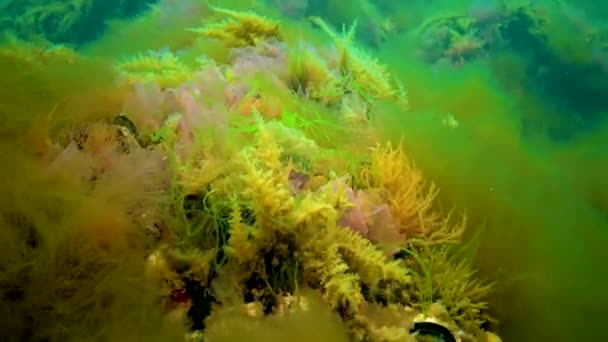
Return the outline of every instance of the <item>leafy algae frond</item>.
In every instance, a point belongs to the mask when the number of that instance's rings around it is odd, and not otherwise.
[[[123,80],[129,84],[133,84],[151,82],[156,82],[163,87],[176,85],[187,80],[190,76],[192,72],[188,66],[183,63],[177,55],[170,51],[150,51],[147,53],[141,53],[124,60],[116,64],[116,68]]]
[[[233,48],[251,46],[256,46],[259,42],[273,38],[281,40],[280,23],[252,12],[246,12],[236,11],[214,6],[207,3],[207,6],[216,12],[228,16],[229,18],[218,23],[213,23],[202,27],[190,29],[189,30],[200,34],[206,37],[220,40],[227,46]]]
[[[314,17],[310,19],[322,28],[333,40],[338,50],[338,61],[341,72],[344,77],[352,79],[352,87],[361,91],[364,97],[370,96],[381,100],[396,99],[404,105],[407,105],[407,97],[402,87],[391,80],[391,76],[386,67],[378,62],[378,60],[355,45],[355,34],[357,26],[357,21],[347,30],[345,28],[341,34],[334,30],[319,17]]]
[[[319,52],[313,48],[299,43],[295,48],[289,50],[288,55],[288,64],[289,76],[288,83],[291,89],[298,93],[308,96],[313,99],[329,105],[338,103],[344,94],[343,83],[339,73],[331,69],[325,59],[321,57]]]
[[[439,191],[434,184],[427,185],[421,173],[407,157],[401,147],[395,147],[389,142],[384,146],[378,145],[371,152],[371,167],[363,169],[357,180],[366,187],[379,189],[382,196],[387,200],[391,213],[397,224],[399,232],[407,239],[421,239],[433,244],[458,243],[460,240],[466,226],[466,219],[454,225],[451,224],[451,215],[444,215],[434,207],[434,201]]]
[[[444,307],[451,320],[464,331],[476,331],[485,322],[493,322],[492,318],[488,316],[486,312],[488,307],[487,298],[495,284],[478,279],[468,260],[457,260],[448,248],[444,246],[436,249],[427,249],[422,255],[427,261],[431,271],[434,295]]]

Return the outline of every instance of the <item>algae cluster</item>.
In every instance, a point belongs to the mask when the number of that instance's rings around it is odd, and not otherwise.
[[[433,203],[435,188],[427,188],[421,176],[402,152],[402,146],[373,146],[374,134],[366,119],[377,100],[407,104],[407,99],[381,64],[358,51],[352,38],[342,38],[318,19],[335,43],[325,50],[307,46],[305,41],[295,42],[318,56],[290,56],[288,43],[281,39],[280,24],[258,15],[215,8],[211,10],[232,18],[191,32],[220,40],[231,51],[227,61],[199,60],[191,62],[168,50],[116,60],[111,72],[121,110],[102,112],[92,119],[68,118],[69,124],[58,123],[57,118],[70,105],[58,101],[48,112],[46,129],[32,133],[40,143],[32,157],[48,182],[57,176],[74,186],[56,194],[69,202],[56,209],[46,226],[32,220],[31,213],[5,207],[5,230],[16,248],[3,266],[4,312],[13,312],[23,323],[5,331],[11,336],[27,336],[32,340],[93,338],[111,322],[98,316],[98,327],[80,327],[75,318],[63,312],[73,306],[105,315],[95,300],[107,297],[106,310],[117,310],[126,303],[103,278],[129,279],[161,291],[146,298],[158,301],[157,312],[172,316],[177,327],[203,333],[222,309],[260,305],[248,317],[288,315],[310,290],[320,295],[323,303],[342,319],[352,340],[409,340],[411,324],[416,314],[426,314],[432,303],[445,309],[445,325],[464,338],[477,339],[490,319],[484,297],[491,287],[474,279],[469,267],[453,262],[444,246],[458,244],[464,227],[437,209]],[[100,61],[65,47],[36,54],[36,48],[16,40],[2,49],[5,63],[20,63],[19,72],[35,72],[47,59],[76,66]],[[112,275],[126,265],[132,254],[141,256],[141,269],[128,275]],[[36,293],[40,280],[56,276],[58,288],[43,297]],[[435,280],[460,276],[463,293]],[[54,226],[64,227],[66,236],[47,242]],[[37,270],[44,265],[40,258],[51,258],[56,263],[45,267],[55,276]],[[353,151],[364,141],[356,138],[365,135],[369,150]],[[52,318],[42,324],[37,317],[47,309]],[[304,80],[329,79],[334,90],[323,90],[328,84]],[[49,99],[49,104],[65,96],[59,93]],[[323,137],[344,135],[341,142]],[[391,322],[379,319],[381,315],[394,316]],[[88,338],[76,329],[90,329]],[[343,126],[358,117],[358,125]],[[147,275],[137,278],[146,265]],[[132,286],[116,284],[127,291]]]
[[[569,90],[536,86],[556,82],[557,70],[570,70],[597,102],[588,102],[584,112],[602,116],[603,81],[587,82],[588,74],[600,74],[601,61],[584,53],[571,55],[603,41],[599,32],[577,47],[558,34],[548,15],[529,4],[506,6],[500,1],[476,3],[465,13],[438,15],[422,22],[391,1],[358,1],[348,8],[337,2],[250,1],[236,3],[162,0],[132,20],[113,20],[99,39],[73,46],[55,44],[91,39],[72,35],[91,12],[107,19],[128,12],[121,1],[112,13],[93,11],[96,1],[45,4],[49,11],[38,12],[38,6],[5,2],[20,20],[2,25],[8,32],[0,47],[4,87],[0,92],[0,148],[3,152],[1,226],[3,249],[0,254],[1,340],[14,341],[186,340],[191,341],[288,340],[423,341],[411,331],[416,322],[436,322],[461,341],[499,341],[497,332],[504,336],[549,336],[544,326],[556,319],[538,305],[564,289],[547,286],[561,271],[581,276],[563,280],[563,287],[589,283],[589,296],[599,293],[573,265],[591,254],[572,242],[571,259],[555,267],[554,255],[533,250],[542,243],[564,246],[546,227],[550,221],[558,232],[574,236],[568,224],[585,226],[578,233],[596,237],[603,221],[596,213],[606,210],[605,182],[593,170],[604,164],[585,155],[588,146],[601,143],[601,132],[566,149],[549,148],[523,140],[532,119],[517,106],[533,103],[545,111],[564,103],[566,113],[582,110]],[[538,334],[512,330],[535,313],[541,313]],[[499,76],[505,65],[513,66],[523,83]],[[574,310],[597,307],[577,296],[580,302],[566,303]],[[538,213],[540,202],[560,214],[546,218]],[[520,96],[505,96],[504,90],[536,89]],[[547,106],[534,102],[547,93],[553,97]],[[560,194],[577,202],[565,206]],[[272,5],[290,19],[281,18]]]

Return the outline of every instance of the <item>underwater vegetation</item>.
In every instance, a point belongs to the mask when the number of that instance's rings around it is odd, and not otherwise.
[[[606,32],[604,26],[595,26],[593,21],[583,12],[576,11],[572,6],[559,0],[553,5],[533,4],[492,1],[478,1],[466,12],[457,12],[437,15],[424,22],[418,29],[417,35],[424,37],[423,58],[433,63],[444,62],[459,65],[479,59],[489,60],[497,74],[509,87],[518,88],[525,87],[528,93],[533,93],[543,101],[552,103],[556,114],[552,122],[542,122],[532,113],[525,119],[524,128],[530,135],[543,130],[560,140],[569,139],[578,132],[588,129],[604,119],[608,104],[605,99],[608,89],[605,52]],[[527,75],[522,79],[513,79],[512,74]]]
[[[112,17],[130,16],[139,12],[148,4],[155,1],[139,0],[135,1],[115,0],[108,1],[90,0],[72,0],[68,1],[56,0],[5,0],[0,2],[0,31],[8,30],[20,37],[28,39],[42,39],[57,43],[63,43],[80,44],[95,38],[103,30],[106,20]]]
[[[2,24],[7,33],[0,44],[0,130],[1,168],[0,250],[1,341],[265,341],[269,340],[378,341],[502,341],[568,341],[603,336],[583,314],[602,316],[604,280],[596,276],[607,259],[603,251],[608,222],[608,190],[603,171],[607,165],[604,151],[590,149],[605,144],[603,127],[581,131],[556,146],[540,125],[556,107],[563,115],[591,115],[598,123],[603,114],[601,60],[586,54],[590,46],[601,46],[601,34],[573,48],[552,22],[564,12],[547,13],[529,5],[506,6],[502,1],[473,1],[463,14],[421,17],[423,4],[413,4],[408,14],[394,1],[355,1],[350,7],[339,1],[160,1],[149,6],[119,0],[110,11],[95,2],[0,2],[20,19]],[[565,318],[583,330],[554,327]],[[561,79],[557,70],[564,70],[581,83]],[[584,92],[598,101],[576,102]],[[557,83],[578,88],[579,93],[557,88]]]

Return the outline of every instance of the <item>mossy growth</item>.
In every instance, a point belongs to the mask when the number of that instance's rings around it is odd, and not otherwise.
[[[0,325],[0,339],[7,341],[97,341],[101,340],[128,341],[141,338],[154,341],[183,339],[184,328],[166,323],[162,308],[158,306],[158,286],[147,278],[143,271],[142,261],[145,256],[146,238],[150,214],[162,206],[163,191],[152,186],[155,178],[146,166],[144,173],[133,172],[133,165],[143,166],[142,161],[152,159],[154,152],[123,150],[116,134],[118,129],[102,123],[90,124],[79,134],[64,138],[53,135],[41,137],[51,140],[53,148],[45,152],[52,158],[42,158],[37,154],[29,154],[19,148],[19,142],[3,136],[0,140],[0,148],[7,164],[2,170],[0,188],[4,194],[0,211],[0,240],[5,247],[0,254],[0,309],[3,319]],[[65,149],[59,144],[64,141],[69,142]],[[62,115],[63,111],[55,111],[54,115]],[[9,122],[11,117],[2,117]]]

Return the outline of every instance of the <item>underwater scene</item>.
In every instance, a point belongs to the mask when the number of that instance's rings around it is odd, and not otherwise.
[[[389,342],[553,342],[608,341],[608,2],[585,0],[0,0],[0,341],[65,342],[187,341],[191,342],[344,341]]]

